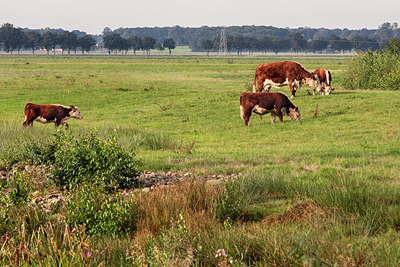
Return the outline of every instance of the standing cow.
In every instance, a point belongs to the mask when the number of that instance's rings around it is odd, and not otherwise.
[[[26,103],[24,112],[25,114],[25,120],[22,125],[23,127],[28,126],[32,126],[34,121],[37,121],[43,123],[55,123],[56,128],[57,127],[64,124],[68,127],[67,121],[71,118],[81,119],[83,118],[78,107],[70,105],[69,107],[60,105],[39,105],[30,103]]]
[[[329,95],[334,89],[331,85],[332,77],[330,71],[326,69],[322,68],[316,68],[313,73],[313,74],[319,76],[322,88],[322,89],[320,92],[322,95],[325,91],[325,95]],[[313,92],[313,95],[315,95],[315,89]]]
[[[300,116],[300,111],[298,107],[295,107],[286,94],[279,92],[269,92],[251,93],[245,92],[240,95],[240,103],[241,117],[244,121],[246,126],[250,125],[249,124],[249,119],[252,113],[253,112],[261,116],[268,113],[271,113],[271,123],[274,123],[277,114],[278,117],[281,123],[283,120],[283,115],[288,115],[293,120],[299,120],[301,123]]]
[[[255,74],[253,86],[253,92],[256,92],[256,81],[258,85],[257,92],[261,92],[264,87],[266,91],[269,92],[271,87],[279,88],[286,85],[289,85],[291,93],[291,98],[295,96],[296,90],[300,89],[303,83],[307,83],[313,90],[321,91],[321,86],[320,81],[318,75],[314,75],[309,72],[300,64],[296,62],[290,61],[279,61],[281,62],[266,63],[258,65],[256,69]]]

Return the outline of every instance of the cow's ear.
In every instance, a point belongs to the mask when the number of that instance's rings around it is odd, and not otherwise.
[[[70,105],[70,107],[72,110],[73,112],[75,109],[76,108],[72,105]]]
[[[298,107],[295,107],[295,111],[298,112]]]

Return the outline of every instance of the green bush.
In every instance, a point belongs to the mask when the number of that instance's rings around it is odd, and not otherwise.
[[[103,185],[108,189],[131,187],[137,185],[137,179],[135,178],[138,174],[138,169],[139,162],[134,159],[134,154],[129,152],[125,152],[118,143],[115,136],[111,136],[105,140],[100,140],[93,132],[86,135],[73,136],[64,132],[58,132],[55,137],[59,144],[55,156],[54,168],[52,170],[52,179],[57,186],[69,188],[86,180],[94,183]]]
[[[41,164],[52,166],[51,171],[51,180],[58,186],[65,188],[69,188],[84,181],[100,184],[110,190],[117,188],[125,188],[137,185],[137,179],[139,162],[135,160],[134,153],[124,151],[117,141],[116,137],[112,135],[103,141],[93,132],[85,135],[74,135],[64,130],[60,130],[55,133],[53,138],[47,142],[40,143],[28,142],[23,142],[13,146],[9,146],[4,157],[9,167],[20,161],[30,164]]]
[[[138,209],[134,207],[132,201],[122,198],[118,195],[109,195],[103,194],[101,188],[93,185],[84,184],[86,185],[77,187],[71,191],[70,197],[67,201],[67,215],[72,225],[79,225],[83,226],[88,234],[94,235],[107,234],[112,235],[121,233],[134,231],[136,227],[137,213]]]
[[[400,39],[394,38],[389,41],[389,45],[384,48],[384,51],[380,50],[376,52],[369,51],[365,53],[360,51],[351,59],[344,77],[344,85],[350,89],[385,89],[396,90],[400,89]]]

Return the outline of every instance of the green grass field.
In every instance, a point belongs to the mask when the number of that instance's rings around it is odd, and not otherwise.
[[[70,132],[85,133],[96,130],[102,137],[114,132],[126,150],[133,150],[142,163],[144,170],[189,172],[199,175],[239,173],[238,190],[243,194],[242,205],[245,212],[265,218],[279,214],[298,203],[309,202],[317,203],[322,209],[321,215],[301,223],[265,223],[265,220],[235,225],[230,228],[222,228],[208,236],[210,250],[223,246],[244,264],[295,265],[397,265],[400,260],[398,232],[400,221],[400,188],[400,140],[400,102],[397,91],[379,90],[346,90],[341,83],[349,58],[340,56],[256,57],[209,58],[203,57],[123,57],[3,56],[0,60],[0,154],[9,146],[22,140],[42,142],[50,138],[56,130],[52,124],[43,125],[35,122],[33,128],[22,129],[24,103],[77,105],[84,117],[81,121],[70,119]],[[279,60],[297,60],[311,72],[317,67],[328,68],[332,73],[335,90],[330,96],[313,95],[307,85],[299,90],[292,102],[300,107],[303,124],[290,121],[290,117],[284,117],[284,123],[270,124],[269,115],[264,116],[262,122],[256,114],[251,117],[249,127],[245,127],[239,111],[239,96],[241,92],[251,91],[256,65]],[[199,265],[216,264],[211,259],[214,255],[205,256],[198,251]],[[180,149],[195,143],[190,153],[181,153]],[[284,87],[282,91],[290,95],[288,87]],[[318,116],[314,115],[318,104]]]

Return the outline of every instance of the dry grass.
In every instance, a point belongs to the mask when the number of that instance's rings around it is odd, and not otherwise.
[[[180,214],[184,215],[188,227],[196,229],[213,222],[214,215],[212,209],[214,201],[222,192],[222,186],[218,185],[212,185],[201,180],[194,180],[190,181],[184,181],[168,187],[162,186],[156,187],[150,191],[135,195],[133,200],[138,206],[140,217],[138,220],[137,231],[144,233],[150,232],[153,233],[158,233],[162,231],[164,227],[170,226],[172,222],[175,222]]]

